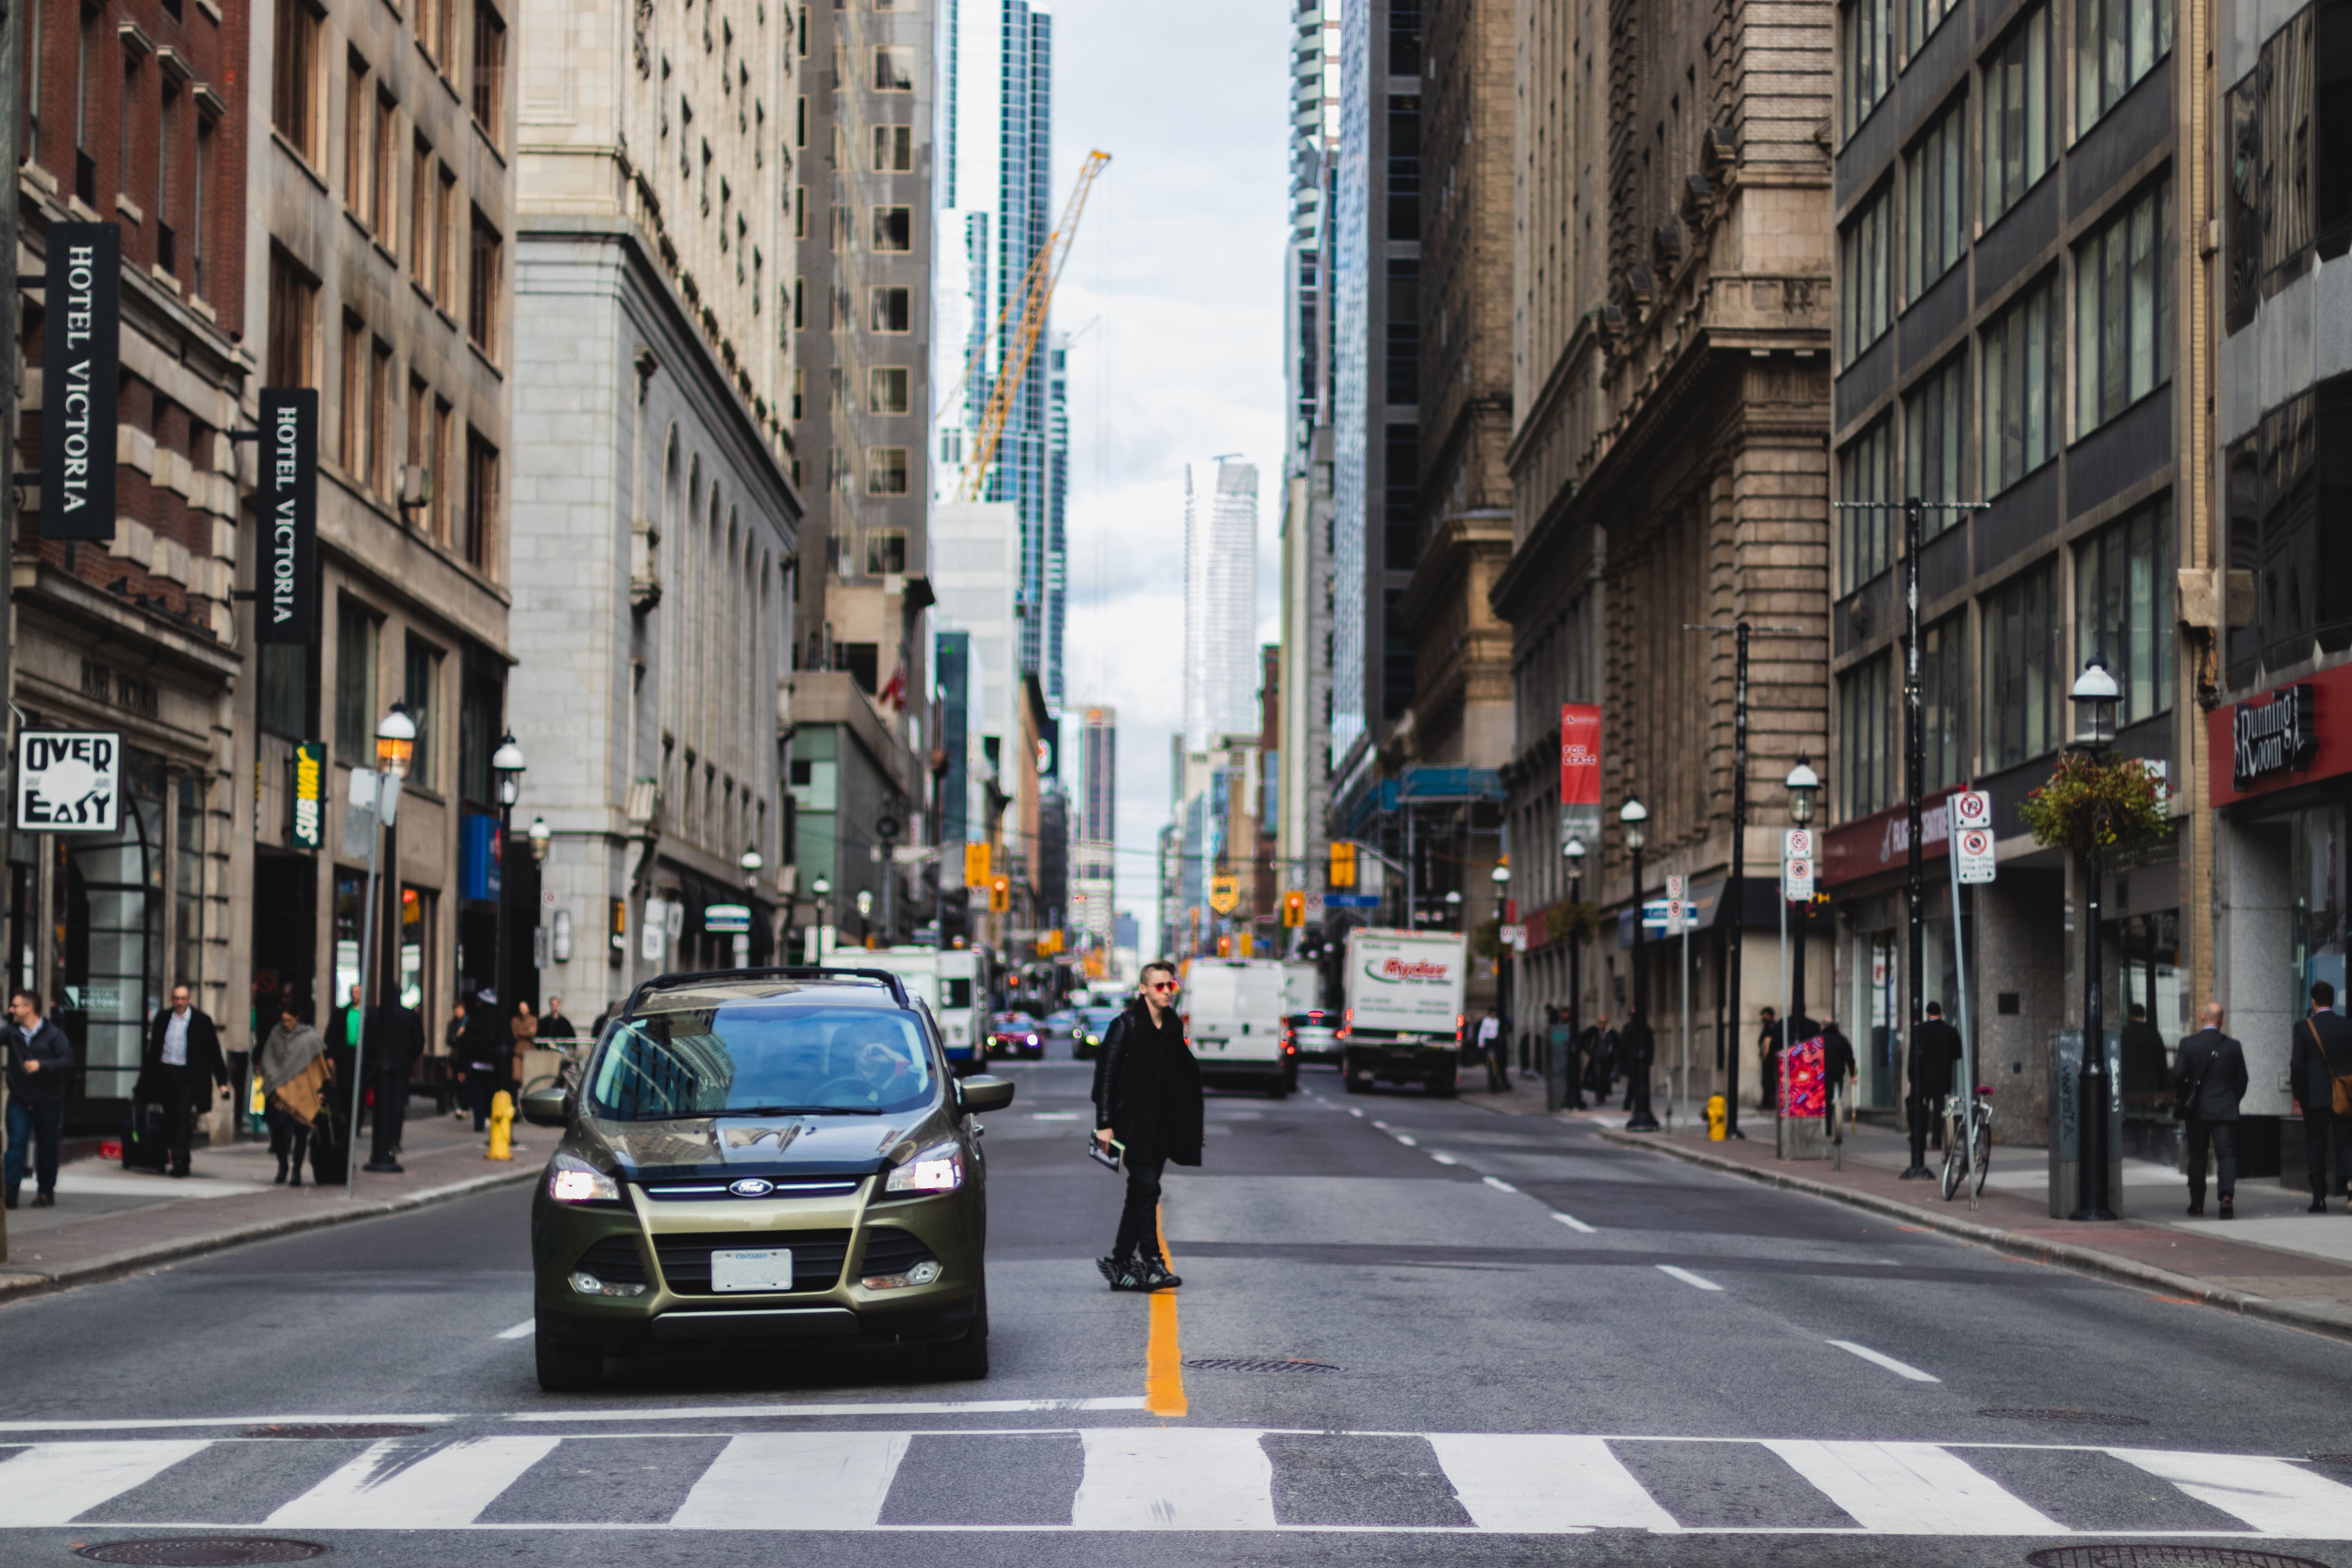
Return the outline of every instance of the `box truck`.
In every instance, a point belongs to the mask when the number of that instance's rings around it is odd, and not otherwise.
[[[1432,1095],[1454,1093],[1463,1036],[1466,950],[1461,933],[1417,932],[1364,927],[1348,931],[1340,1035],[1341,1065],[1347,1090],[1360,1093],[1376,1080],[1422,1084]]]

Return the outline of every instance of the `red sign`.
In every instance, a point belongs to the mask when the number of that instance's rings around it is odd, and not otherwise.
[[[2240,712],[2264,713],[2280,700],[2268,690],[2244,702],[2218,706],[2207,715],[2210,751],[2209,805],[2218,807],[2352,772],[2352,728],[2341,721],[2352,700],[2352,665],[2341,664],[2315,672],[2299,684],[2309,685],[2315,744],[2284,766],[2249,768],[2244,788],[2239,787],[2238,730]]]
[[[1560,768],[1559,800],[1564,810],[1583,807],[1597,826],[1601,793],[1601,709],[1599,705],[1562,704],[1560,715]]]
[[[1908,805],[1900,805],[1832,828],[1822,835],[1816,876],[1821,883],[1831,887],[1907,863],[1909,845]],[[1927,860],[1940,859],[1948,854],[1951,816],[1948,801],[1952,789],[1922,797],[1922,858]]]

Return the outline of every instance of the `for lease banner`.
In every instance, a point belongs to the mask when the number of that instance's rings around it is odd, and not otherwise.
[[[1570,837],[1582,839],[1589,850],[1598,847],[1601,795],[1601,708],[1596,704],[1562,704],[1559,725],[1560,752],[1559,793],[1563,844]]]

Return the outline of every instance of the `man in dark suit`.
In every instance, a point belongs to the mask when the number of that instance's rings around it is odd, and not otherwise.
[[[229,1077],[214,1021],[192,1005],[190,986],[183,983],[173,989],[170,1005],[155,1014],[147,1034],[136,1098],[163,1106],[171,1176],[183,1179],[190,1174],[193,1122],[209,1105],[215,1084],[222,1098],[229,1096]]]
[[[2305,1153],[2312,1200],[2308,1212],[2326,1213],[2331,1152],[2335,1163],[2334,1189],[2352,1198],[2352,1117],[2338,1117],[2333,1112],[2334,1079],[2352,1074],[2352,1023],[2334,1011],[2335,991],[2330,982],[2319,981],[2311,987],[2312,1012],[2294,1030],[2290,1060],[2290,1085],[2304,1121]]]
[[[416,1011],[395,1003],[378,1005],[368,1014],[364,1054],[374,1097],[372,1157],[362,1169],[378,1173],[401,1173],[404,1168],[397,1162],[412,1071],[425,1049],[425,1035],[423,1020]]]
[[[1906,1101],[1911,1163],[1899,1176],[1905,1180],[1930,1179],[1933,1174],[1926,1164],[1927,1140],[1944,1100],[1953,1092],[1953,1071],[1964,1054],[1958,1031],[1944,1020],[1940,1002],[1929,1001],[1925,1007],[1926,1018],[1913,1035],[1908,1061],[1909,1093]]]
[[[2190,1199],[2188,1213],[2192,1218],[2203,1215],[2206,1182],[2206,1156],[2209,1144],[2216,1163],[2220,1218],[2232,1218],[2236,1174],[2235,1133],[2241,1102],[2249,1082],[2241,1044],[2221,1031],[2225,1012],[2219,1003],[2209,1003],[2202,1011],[2203,1029],[2181,1040],[2171,1073],[2178,1111],[2186,1123],[2186,1161]]]
[[[1654,1131],[1660,1128],[1652,1106],[1655,1058],[1654,1036],[1643,1012],[1637,1009],[1620,1036],[1619,1055],[1628,1079],[1627,1109],[1631,1113],[1625,1128],[1631,1131]]]

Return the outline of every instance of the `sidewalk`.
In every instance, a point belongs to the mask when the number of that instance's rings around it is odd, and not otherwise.
[[[417,1099],[404,1130],[403,1175],[359,1173],[355,1198],[346,1199],[342,1184],[290,1188],[275,1185],[276,1164],[265,1141],[196,1150],[185,1179],[124,1170],[119,1162],[85,1157],[61,1166],[54,1208],[32,1208],[33,1181],[25,1183],[22,1206],[7,1213],[6,1260],[0,1263],[0,1297],[83,1283],[258,1239],[412,1209],[538,1175],[555,1133],[521,1127],[512,1163],[486,1161],[486,1141],[463,1121],[434,1114],[429,1101]]]
[[[2223,1223],[2210,1192],[2206,1219],[2188,1219],[2186,1178],[2169,1167],[2145,1161],[2125,1161],[2121,1221],[2077,1224],[2049,1216],[2046,1149],[2038,1145],[1996,1144],[1985,1193],[1972,1212],[1965,1191],[1948,1205],[1934,1182],[1899,1182],[1907,1157],[1907,1140],[1893,1130],[1861,1124],[1848,1130],[1842,1172],[1826,1160],[1784,1161],[1776,1158],[1770,1115],[1743,1108],[1745,1140],[1710,1142],[1696,1103],[1675,1105],[1671,1132],[1627,1133],[1621,1090],[1608,1111],[1560,1112],[1557,1120],[1592,1126],[1601,1138],[1773,1185],[1830,1198],[2046,1263],[2062,1265],[2341,1338],[2352,1338],[2352,1218],[2337,1202],[2325,1216],[2306,1213],[2308,1193],[2282,1189],[2272,1177],[2242,1182],[2235,1195],[2238,1217]],[[1541,1080],[1516,1073],[1510,1092],[1489,1092],[1482,1070],[1465,1077],[1462,1100],[1501,1114],[1545,1116]],[[1929,1163],[1940,1172],[1940,1155],[1930,1152]]]

